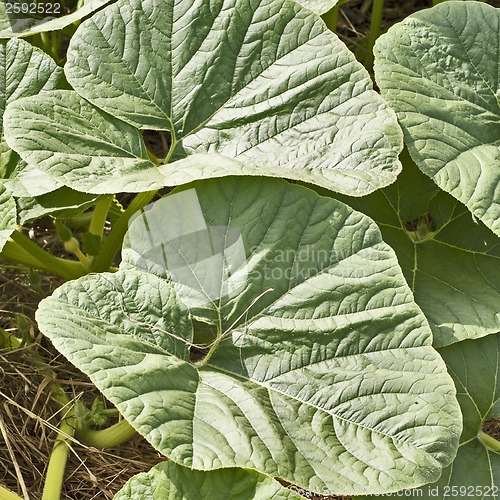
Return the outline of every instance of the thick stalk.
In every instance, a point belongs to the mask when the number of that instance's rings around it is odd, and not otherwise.
[[[81,263],[67,260],[56,257],[44,250],[25,236],[19,231],[15,230],[10,238],[34,259],[34,264],[37,261],[42,264],[41,268],[47,270],[67,280],[75,279],[86,274],[86,270]],[[41,267],[35,265],[32,267]],[[3,251],[1,255],[5,255]]]
[[[65,404],[66,412],[60,424],[58,434],[49,460],[42,497],[42,500],[60,500],[65,471],[67,461],[70,449],[69,443],[75,432],[76,422],[76,418],[73,405],[68,399],[63,390],[57,385],[54,390],[54,397],[60,402]]]
[[[478,435],[479,440],[488,448],[497,453],[500,453],[500,441],[499,441],[492,437],[482,431],[480,431]]]
[[[0,257],[13,262],[33,268],[39,269],[41,270],[50,271],[50,268],[39,261],[33,257],[15,242],[11,240],[8,240],[0,253]]]
[[[0,485],[0,500],[23,500],[23,498],[14,493]]]
[[[149,203],[157,192],[156,190],[138,194],[131,203],[115,224],[103,245],[101,250],[94,260],[91,267],[91,272],[104,272],[109,271],[115,257],[121,246],[131,218],[135,213]]]
[[[96,203],[90,224],[89,228],[89,232],[93,234],[98,236],[102,236],[108,213],[112,200],[112,196],[107,196]]]
[[[76,436],[79,441],[85,445],[100,449],[111,448],[117,447],[132,438],[136,433],[136,431],[126,420],[122,420],[117,423],[105,429],[99,430],[94,430],[88,429],[77,432]]]
[[[372,72],[373,64],[374,60],[373,49],[375,42],[381,33],[381,26],[383,15],[384,4],[384,0],[373,0],[371,19],[369,36],[367,44],[367,51],[365,59],[364,64],[368,71]]]

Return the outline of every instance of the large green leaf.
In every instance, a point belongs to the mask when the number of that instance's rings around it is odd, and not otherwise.
[[[496,453],[483,443],[481,433],[482,424],[486,418],[500,418],[500,386],[498,382],[500,375],[500,333],[483,339],[462,342],[439,351],[446,363],[456,386],[458,399],[464,415],[464,428],[460,441],[460,447],[456,460],[444,473],[440,483],[442,492],[444,485],[483,487],[480,494],[476,494],[473,498],[483,499],[494,498],[500,496],[500,443],[496,442]],[[490,493],[485,492],[489,487]]]
[[[37,2],[34,0],[4,0],[0,5],[0,38],[7,38],[32,35],[37,33],[51,31],[60,30],[88,16],[95,11],[110,2],[110,0],[85,0],[80,8],[74,12],[67,14],[63,13],[64,6],[64,2],[57,1],[45,2]],[[26,5],[28,13],[23,13],[22,7],[17,14],[14,8],[7,6],[8,2],[12,5]],[[40,14],[31,13],[37,4],[41,6],[42,11]]]
[[[476,1],[445,2],[431,9],[418,12],[392,28],[376,42],[375,75],[383,95],[395,109],[405,132],[405,140],[412,156],[422,171],[434,179],[437,184],[467,206],[475,216],[500,236],[500,191],[498,187],[500,180],[500,99],[499,75],[500,61],[500,10]]]
[[[489,447],[481,431],[484,419],[500,417],[500,386],[498,382],[500,375],[500,333],[482,339],[465,341],[439,350],[447,364],[450,373],[454,380],[457,389],[458,399],[464,415],[464,427],[457,456],[453,463],[446,469],[438,482],[397,496],[409,500],[414,498],[446,500],[452,498],[469,498],[473,500],[496,500],[500,494],[500,442],[490,443],[496,450]],[[362,498],[368,500],[370,497]]]
[[[162,462],[146,473],[139,474],[130,479],[120,491],[115,495],[114,500],[200,500],[214,498],[218,500],[301,500],[303,497],[282,486],[273,479],[249,470],[239,469],[226,469],[207,472],[194,471],[178,465],[172,462]]]
[[[340,3],[343,3],[347,0],[301,0],[297,2],[297,3],[310,10],[318,14],[323,14],[327,12]]]
[[[71,217],[81,213],[93,205],[97,202],[98,196],[92,196],[85,193],[76,192],[66,187],[63,187],[39,197],[21,197],[16,199],[18,218],[20,225],[26,223],[47,215],[52,215],[60,218]]]
[[[379,224],[384,239],[395,250],[407,281],[413,291],[415,299],[427,318],[433,331],[433,344],[438,347],[465,339],[482,337],[500,330],[500,240],[483,224],[472,217],[470,212],[456,199],[439,189],[430,178],[421,173],[406,153],[402,156],[404,168],[396,183],[365,198],[353,198],[332,195],[371,217]]]
[[[0,184],[0,252],[12,233],[16,228],[16,208],[15,201],[5,187]]]
[[[9,126],[6,132],[7,141],[17,150],[28,163],[36,164],[38,168],[61,180],[68,186],[78,190],[93,193],[114,193],[124,191],[144,191],[160,187],[164,184],[164,176],[150,160],[139,131],[131,126],[95,108],[72,91],[59,90],[40,95],[35,98],[22,100],[9,107],[6,113]],[[57,135],[52,134],[50,129],[59,131]],[[29,134],[26,127],[30,128]]]
[[[402,135],[393,112],[373,89],[369,74],[318,16],[289,0],[197,0],[120,0],[83,23],[71,39],[65,69],[67,78],[79,95],[102,110],[140,129],[166,130],[171,134],[169,161],[197,153],[218,153],[233,160],[231,173],[274,176],[310,181],[357,197],[392,183],[401,169],[397,157],[402,145]],[[47,120],[48,97],[34,98],[11,105],[7,113],[9,122],[8,143],[25,158],[56,175],[67,185],[76,189],[90,189],[82,185],[90,175],[95,181],[94,192],[104,192],[105,185],[121,177],[124,185],[130,175],[134,180],[127,189],[144,190],[144,186],[134,183],[137,177],[155,175],[158,182],[173,183],[159,175],[153,163],[146,164],[142,155],[131,162],[129,149],[95,165],[94,157],[101,154],[103,137],[114,134],[115,122],[101,112],[89,110],[77,122],[78,135],[86,128],[85,142],[96,146],[98,154],[85,147],[78,155],[69,153],[77,133],[67,128],[68,118],[79,113],[83,105],[76,95],[67,94]],[[208,164],[202,173],[192,173],[187,166],[179,183],[213,176]],[[72,174],[70,180],[60,159],[69,154]]]
[[[27,96],[32,96],[44,91],[55,89],[60,84],[63,73],[53,60],[43,52],[25,41],[18,39],[13,39],[8,41],[0,41],[0,183],[4,183],[14,195],[19,196],[31,194],[36,195],[56,189],[59,185],[55,180],[33,167],[29,167],[7,145],[4,138],[4,112],[7,105]]]
[[[248,178],[203,181],[169,194],[132,223],[125,242],[120,270],[114,274],[90,275],[62,286],[41,304],[36,316],[41,330],[68,359],[86,373],[132,425],[158,450],[180,465],[202,470],[232,467],[251,468],[311,490],[344,493],[386,492],[435,480],[454,457],[462,424],[453,384],[439,355],[431,346],[431,332],[404,279],[392,250],[382,240],[378,228],[369,218],[332,199],[320,196],[308,189],[279,180]]]

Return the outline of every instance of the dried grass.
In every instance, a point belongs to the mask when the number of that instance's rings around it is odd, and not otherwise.
[[[483,423],[482,430],[484,432],[498,441],[500,441],[500,418],[497,418],[493,419],[488,419]]]
[[[58,403],[52,399],[52,389],[54,382],[61,384],[67,394],[83,399],[89,404],[100,395],[88,378],[59,356],[43,338],[33,338],[33,343],[21,349],[0,351],[0,483],[26,499],[37,500],[41,498],[45,473],[62,413]],[[67,466],[62,499],[69,500],[111,499],[127,480],[134,475],[148,470],[163,459],[142,437],[138,436],[118,448],[103,451],[84,446],[75,440],[72,444]],[[32,288],[26,275],[13,269],[0,269],[0,301],[2,312],[0,316],[0,326],[8,331],[17,332],[16,321],[12,313],[21,312],[32,320],[36,306],[41,297]],[[43,290],[48,293],[60,282],[49,276],[42,276]],[[30,330],[36,333],[32,323]]]

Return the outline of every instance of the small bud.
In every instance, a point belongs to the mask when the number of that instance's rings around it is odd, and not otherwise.
[[[72,236],[69,240],[65,241],[64,242],[64,246],[67,251],[71,253],[76,254],[80,252],[80,245],[77,239],[73,237]]]

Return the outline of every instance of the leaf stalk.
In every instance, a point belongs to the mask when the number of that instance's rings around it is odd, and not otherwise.
[[[98,200],[95,206],[91,221],[89,227],[89,232],[93,234],[98,236],[102,236],[108,213],[110,207],[112,202],[112,196],[107,196],[99,200]]]
[[[42,497],[42,500],[60,500],[66,465],[70,449],[69,444],[74,435],[76,426],[76,417],[74,411],[74,406],[69,400],[60,386],[56,385],[54,389],[54,397],[68,408],[59,426],[59,432],[56,437],[55,443],[49,460]]]
[[[116,222],[103,245],[101,250],[92,263],[90,270],[92,272],[104,272],[109,271],[114,259],[122,244],[126,232],[128,228],[128,223],[134,214],[150,202],[157,192],[156,190],[138,194]]]
[[[496,453],[500,453],[500,441],[499,441],[485,433],[485,432],[481,430],[478,435],[479,440],[489,449]]]
[[[370,27],[370,31],[367,44],[367,52],[365,57],[364,64],[368,71],[372,72],[374,60],[373,47],[374,49],[375,42],[381,33],[381,27],[383,15],[384,5],[384,0],[373,0],[372,12],[371,17]]]
[[[122,420],[117,423],[105,429],[99,430],[86,429],[77,432],[76,438],[85,445],[100,449],[111,448],[117,447],[130,439],[136,435],[136,431],[126,420]]]
[[[17,230],[12,233],[11,238],[6,244],[1,252],[1,256],[12,261],[27,265],[31,267],[47,271],[68,280],[75,279],[82,276],[86,273],[85,269],[81,263],[56,257],[44,250],[19,231]]]
[[[23,500],[23,498],[9,490],[4,487],[0,485],[0,499],[3,500]]]

